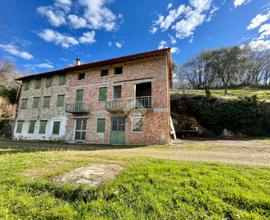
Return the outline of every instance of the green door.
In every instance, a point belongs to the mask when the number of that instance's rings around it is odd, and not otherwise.
[[[111,121],[111,130],[110,143],[114,145],[121,145],[125,144],[125,118],[123,117],[113,117]]]

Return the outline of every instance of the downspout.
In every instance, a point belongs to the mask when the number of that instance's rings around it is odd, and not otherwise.
[[[15,79],[15,84],[16,82],[19,86],[19,88],[17,92],[15,103],[16,107],[14,120],[12,126],[12,132],[11,139],[14,140],[15,125],[17,117],[18,110],[19,104],[19,98],[21,93],[22,85],[23,84],[18,83]]]

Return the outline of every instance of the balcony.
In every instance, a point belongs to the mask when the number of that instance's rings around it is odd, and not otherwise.
[[[74,102],[76,103],[66,104],[66,112],[73,113],[90,113],[91,111],[91,105],[86,103],[80,102]]]
[[[119,99],[107,101],[106,106],[106,110],[113,113],[128,113],[130,110],[135,109],[142,109],[146,111],[147,111],[152,108],[152,97],[150,96],[146,96],[142,97],[136,97],[135,102],[134,99]]]

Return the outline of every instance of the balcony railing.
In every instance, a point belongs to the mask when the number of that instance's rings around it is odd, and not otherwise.
[[[136,97],[136,108],[152,108],[152,97],[150,96],[144,96],[140,97]]]
[[[86,103],[80,102],[74,102],[76,103],[66,104],[66,112],[75,113],[90,113],[91,111],[91,105]]]
[[[106,102],[106,109],[107,111],[116,113],[119,112],[128,112],[133,109],[137,108],[144,109],[148,109],[152,108],[152,97],[150,96],[145,96],[141,97],[136,97],[135,102],[134,99],[121,99],[111,100]]]

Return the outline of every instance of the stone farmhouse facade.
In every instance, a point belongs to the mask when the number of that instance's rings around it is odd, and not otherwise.
[[[102,144],[162,144],[170,142],[170,90],[172,82],[170,49],[163,49],[113,59],[83,64],[78,63],[74,66],[59,70],[18,78],[22,83],[13,134],[13,139],[46,140],[60,140],[71,142]]]

